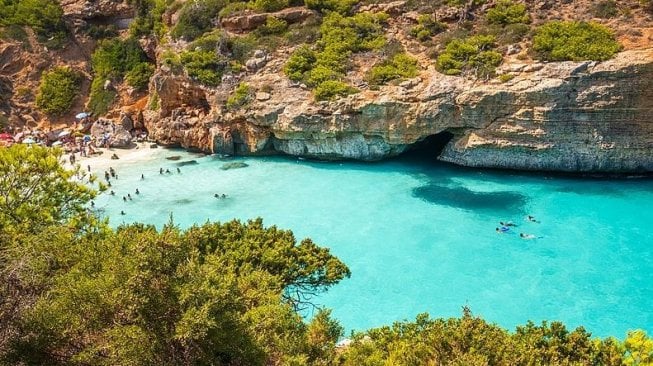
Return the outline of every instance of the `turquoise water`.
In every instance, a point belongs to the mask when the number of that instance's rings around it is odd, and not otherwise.
[[[122,160],[112,162],[120,177],[112,182],[116,196],[104,195],[96,199],[96,207],[109,216],[112,223],[139,221],[160,225],[169,220],[170,212],[181,227],[210,220],[263,217],[266,223],[293,230],[297,238],[308,237],[329,248],[350,267],[353,275],[314,301],[333,309],[334,316],[349,330],[379,326],[427,312],[436,317],[460,316],[463,305],[490,321],[511,329],[530,320],[561,320],[571,327],[582,325],[595,335],[624,337],[626,330],[637,328],[653,331],[653,215],[653,180],[598,180],[463,169],[413,157],[378,163],[323,163],[277,157],[233,159],[250,165],[244,169],[220,170],[223,160],[176,151],[157,150],[147,161],[133,162]],[[498,234],[494,231],[500,220],[518,223],[515,233]],[[198,164],[181,166],[181,174],[175,172],[179,162],[163,159],[170,155],[183,155],[182,161],[195,160]],[[537,240],[520,240],[519,232],[537,235]],[[523,220],[528,213],[534,215],[540,223]],[[172,173],[159,175],[159,167],[170,169]],[[130,193],[134,201],[123,202],[122,196]],[[214,193],[227,194],[225,199],[213,198]],[[99,165],[91,168],[101,172],[108,167]]]

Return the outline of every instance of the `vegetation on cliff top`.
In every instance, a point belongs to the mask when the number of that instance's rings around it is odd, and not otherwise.
[[[58,48],[63,46],[66,42],[68,36],[65,24],[63,18],[63,11],[57,1],[53,0],[0,0],[0,26],[24,26],[31,27],[36,34],[39,41],[40,42],[51,48]]]
[[[70,179],[76,172],[64,170],[59,163],[62,151],[20,144],[0,150],[0,265],[0,364],[30,364],[165,365],[186,364],[237,365],[430,365],[434,364],[487,365],[645,365],[653,362],[653,340],[642,331],[631,331],[623,343],[615,339],[594,339],[582,327],[569,332],[562,323],[525,324],[512,333],[488,323],[465,309],[461,318],[431,319],[423,313],[413,322],[405,322],[353,334],[351,345],[336,351],[336,344],[344,330],[327,310],[318,311],[312,320],[306,323],[297,312],[313,294],[325,290],[351,274],[346,265],[307,238],[298,243],[290,231],[264,226],[260,218],[246,222],[206,223],[183,230],[170,223],[160,229],[144,224],[123,225],[115,230],[94,216],[87,205],[97,192]]]
[[[554,21],[543,25],[537,29],[533,41],[533,49],[538,55],[542,59],[550,61],[562,61],[571,60],[575,61],[590,60],[600,61],[610,59],[621,47],[615,38],[613,32],[606,27],[597,23],[589,22],[570,22]]]

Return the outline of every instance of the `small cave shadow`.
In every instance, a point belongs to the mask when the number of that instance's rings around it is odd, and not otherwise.
[[[413,188],[412,195],[429,203],[451,207],[470,211],[503,212],[508,213],[523,212],[528,201],[528,197],[520,193],[511,191],[481,192],[471,190],[461,186],[450,186],[439,184],[436,182],[430,182],[427,184],[419,187]]]

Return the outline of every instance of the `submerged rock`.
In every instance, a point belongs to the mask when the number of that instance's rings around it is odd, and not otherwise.
[[[174,156],[170,156],[166,157],[166,160],[177,161],[181,159],[181,156],[176,155]]]
[[[242,168],[248,167],[248,164],[241,162],[231,162],[223,164],[220,168],[222,170],[226,170]]]
[[[176,163],[176,165],[182,167],[180,166],[195,165],[199,163],[195,160],[191,160],[187,161],[184,161]]]

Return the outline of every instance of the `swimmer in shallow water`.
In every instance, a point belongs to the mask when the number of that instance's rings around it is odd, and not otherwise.
[[[540,223],[539,222],[534,216],[530,215],[529,214],[526,218],[528,221],[536,223]]]
[[[144,178],[144,174],[141,174],[141,180],[142,180],[146,179]]]
[[[222,194],[221,198],[226,198],[227,197],[226,194]]]
[[[163,168],[160,168],[159,173],[162,174],[163,174]]]
[[[528,234],[520,233],[520,238],[524,239],[525,240],[532,240],[537,238],[536,236],[532,234]]]
[[[120,212],[121,215],[125,215],[125,212],[123,211]]]
[[[139,195],[140,193],[138,188],[136,188],[135,193],[135,194]]]
[[[111,189],[110,194],[113,196],[115,196],[115,192],[112,190]]]
[[[166,169],[165,172],[166,174],[170,174],[171,173],[169,169]]]
[[[179,167],[177,167],[177,173],[181,173],[181,171]]]
[[[127,199],[124,195],[123,197],[123,201],[126,202],[127,200]]]
[[[505,233],[509,232],[510,229],[507,227],[503,226],[500,228],[498,227],[494,230],[498,233]]]
[[[516,227],[517,225],[511,221],[506,222],[500,221],[502,222],[499,222],[501,226],[510,227]]]
[[[215,193],[214,196],[216,198],[220,198],[219,194],[217,193]]]

